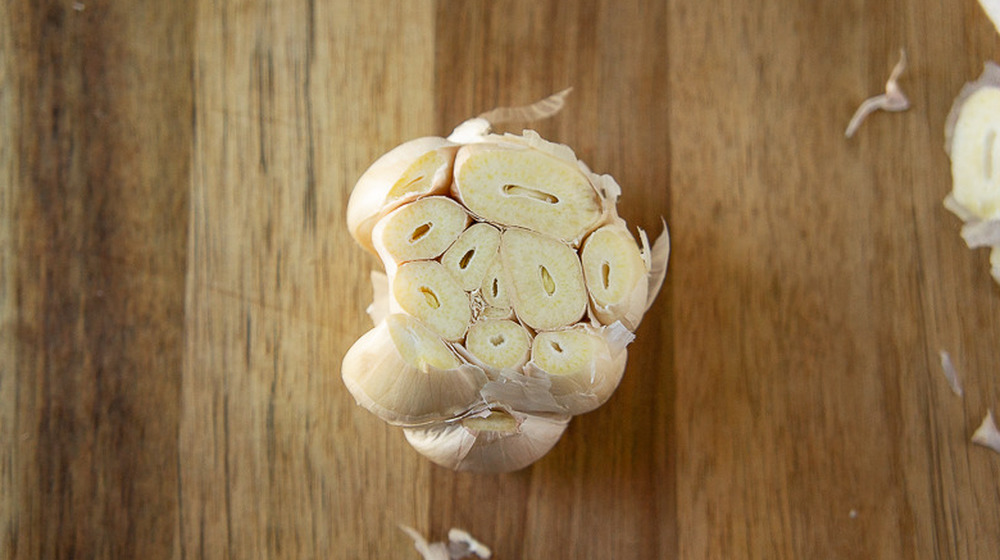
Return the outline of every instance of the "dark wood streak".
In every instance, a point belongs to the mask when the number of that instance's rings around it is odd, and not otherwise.
[[[178,495],[176,436],[186,250],[190,131],[184,118],[190,111],[189,19],[184,5],[125,7],[108,2],[87,2],[84,9],[74,9],[71,2],[7,2],[3,33],[13,33],[15,49],[3,56],[21,105],[15,121],[8,124],[21,170],[12,195],[16,219],[12,225],[14,246],[3,249],[16,255],[16,363],[3,365],[22,390],[15,414],[32,452],[13,456],[24,482],[17,490],[17,526],[3,528],[9,557],[142,557],[169,549],[174,541]],[[161,131],[154,124],[175,121],[177,125]]]

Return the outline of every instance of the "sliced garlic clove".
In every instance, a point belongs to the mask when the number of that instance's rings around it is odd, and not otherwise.
[[[596,227],[604,215],[602,201],[586,175],[580,171],[579,167],[536,150],[498,144],[482,144],[463,145],[456,157],[452,194],[476,216],[483,220],[506,226],[517,226],[545,234],[576,245],[589,231]]]
[[[500,232],[496,227],[483,223],[476,223],[466,229],[444,254],[441,259],[441,263],[453,275],[464,290],[470,292],[479,288],[482,284],[488,270],[497,258],[500,241]]]
[[[404,311],[420,320],[444,339],[455,342],[463,338],[471,320],[470,298],[448,271],[438,261],[414,261],[402,264],[391,278],[392,303],[391,309]]]
[[[620,320],[630,331],[637,328],[647,307],[647,293],[649,286],[647,282],[648,266],[635,241],[623,225],[617,223],[603,226],[588,236],[582,245],[581,258],[584,275],[594,315],[605,326]]]
[[[510,299],[515,313],[520,320],[535,330],[547,330],[560,328],[579,321],[586,311],[588,299],[580,259],[572,248],[554,238],[523,229],[511,228],[502,234],[500,253],[503,270],[510,282]]]
[[[477,362],[492,370],[501,370],[505,369],[518,370],[527,362],[531,348],[531,336],[524,327],[514,321],[508,320],[485,319],[473,323],[468,330],[464,347]]]
[[[382,216],[405,202],[427,195],[446,193],[450,187],[454,158],[459,146],[443,138],[433,137],[424,137],[404,143],[378,158],[359,179],[349,199],[347,211],[347,225],[352,236],[362,247],[374,252],[371,236],[374,225]]]
[[[488,306],[498,309],[510,309],[511,303],[509,292],[509,283],[507,277],[504,273],[501,260],[498,252],[488,267],[481,286],[479,294]]]
[[[1000,69],[994,64],[988,64],[979,80],[965,87],[956,100],[949,115],[946,127],[946,148],[952,160],[953,190],[951,194],[952,203],[961,206],[966,214],[978,220],[1000,219],[1000,142],[997,137],[1000,132]]]
[[[359,404],[389,423],[401,425],[415,425],[452,418],[467,412],[482,400],[478,393],[487,379],[481,369],[463,362],[444,341],[414,318],[401,314],[392,314],[355,342],[344,357],[341,370],[344,383]]]
[[[622,323],[615,323],[609,327],[595,328],[588,325],[579,325],[568,329],[538,333],[533,341],[530,360],[525,369],[527,376],[547,378],[553,398],[567,414],[576,415],[594,410],[608,400],[619,384],[624,373],[627,359],[626,347],[635,337]]]
[[[449,469],[485,473],[498,473],[514,471],[526,467],[543,456],[556,444],[568,425],[570,417],[555,415],[537,415],[497,409],[482,417],[471,417],[451,422],[404,430],[407,441],[419,452],[437,464]]]
[[[430,196],[399,207],[379,220],[372,231],[372,241],[377,253],[383,261],[399,264],[416,260],[434,259],[442,255],[459,237],[469,224],[470,219],[463,207],[448,197]]]

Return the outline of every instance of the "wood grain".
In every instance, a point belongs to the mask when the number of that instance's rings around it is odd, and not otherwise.
[[[949,162],[942,148],[944,118],[957,91],[1000,54],[1000,37],[975,2],[714,2],[505,0],[152,2],[9,0],[0,11],[0,558],[416,558],[400,522],[440,540],[451,526],[463,527],[494,548],[496,558],[994,558],[1000,547],[1000,456],[968,442],[988,408],[1000,414],[1000,290],[988,275],[988,252],[967,250],[941,201],[950,188]],[[619,211],[632,224],[656,233],[662,215],[670,224],[674,251],[667,283],[632,346],[626,379],[606,406],[574,420],[558,447],[530,469],[502,476],[459,475],[428,464],[406,445],[401,433],[356,406],[339,379],[340,359],[368,323],[368,271],[378,264],[349,240],[343,215],[353,182],[371,161],[403,140],[446,133],[465,118],[496,106],[526,103],[569,86],[575,88],[560,116],[530,125],[548,138],[569,144],[595,171],[613,174],[624,188]],[[880,91],[901,47],[911,62],[900,83],[913,104],[906,113],[874,113],[851,140],[842,133],[858,102]],[[940,370],[939,351],[950,351],[963,379],[964,397],[953,395]]]

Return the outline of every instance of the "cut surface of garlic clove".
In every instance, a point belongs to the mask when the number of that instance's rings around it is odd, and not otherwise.
[[[951,139],[950,153],[952,162],[953,199],[979,220],[1000,219],[1000,141],[997,137],[1000,132],[1000,87],[982,87],[966,97],[958,111]]]
[[[393,309],[399,309],[419,319],[443,338],[450,341],[458,341],[463,338],[471,320],[470,296],[463,291],[451,274],[438,261],[414,261],[402,264],[391,278]]]
[[[534,149],[486,144],[470,144],[462,147],[457,154],[452,192],[473,214],[487,221],[507,226],[517,226],[548,235],[575,244],[598,224],[604,213],[601,199],[589,179],[577,166]]]
[[[401,314],[392,314],[355,342],[344,357],[341,370],[344,383],[358,403],[387,422],[400,425],[415,425],[452,418],[473,408],[481,399],[479,392],[487,378],[481,369],[463,362],[442,339],[414,318]]]
[[[646,309],[648,285],[647,278],[649,270],[634,239],[622,225],[612,224],[600,228],[586,238],[581,251],[581,259],[587,288],[596,318],[605,325],[620,321],[630,330],[636,330]]]
[[[446,193],[450,189],[454,159],[459,146],[443,138],[433,137],[424,137],[407,142],[391,150],[376,160],[359,179],[349,199],[347,210],[347,225],[352,236],[362,247],[374,252],[371,236],[374,225],[381,217],[401,204],[425,195]]]
[[[480,294],[482,298],[488,306],[498,309],[509,309],[511,305],[507,276],[504,274],[502,262],[498,252],[488,268],[480,289]]]
[[[537,330],[555,329],[577,322],[584,314],[588,299],[580,260],[575,251],[567,245],[553,238],[523,229],[513,228],[505,231],[502,236],[500,250],[502,269],[510,283],[510,302],[517,316],[528,326]]]
[[[511,320],[486,319],[475,322],[469,327],[464,348],[487,367],[497,370],[504,369],[519,369],[527,362],[531,347],[531,336],[523,326]]]
[[[485,223],[476,223],[466,229],[444,254],[441,259],[441,263],[456,279],[463,290],[471,292],[481,286],[488,270],[497,258],[500,241],[500,232],[497,228]]]
[[[462,234],[469,222],[469,216],[459,204],[447,197],[433,196],[424,198],[402,206],[391,212],[377,222],[372,233],[373,244],[377,252],[384,262],[393,262],[399,264],[415,260],[433,259],[442,255]]]
[[[595,328],[585,325],[563,330],[538,333],[533,341],[530,361],[526,369],[529,375],[547,375],[551,386],[549,390],[556,402],[560,404],[567,413],[575,415],[591,411],[607,401],[620,383],[626,366],[627,352],[624,347],[632,338],[631,333],[618,322],[611,328]],[[621,342],[609,339],[609,337],[621,337]]]
[[[483,417],[472,417],[457,421],[404,430],[406,438],[412,447],[438,465],[455,470],[485,473],[498,473],[514,471],[526,467],[546,454],[557,442],[565,430],[570,418],[562,415],[535,415],[503,410],[491,410]]]

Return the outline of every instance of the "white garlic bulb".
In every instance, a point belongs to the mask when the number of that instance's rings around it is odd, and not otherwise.
[[[491,133],[491,123],[549,117],[560,109],[568,90],[526,107],[497,109],[461,124],[448,138],[423,138],[404,143],[375,161],[354,187],[347,210],[349,231],[358,243],[381,258],[386,274],[372,273],[375,298],[368,311],[376,326],[353,345],[344,357],[341,377],[358,403],[390,424],[402,426],[409,444],[434,462],[457,470],[504,472],[524,468],[547,453],[558,441],[572,416],[593,410],[609,398],[622,379],[633,334],[663,283],[669,256],[667,228],[651,247],[641,229],[637,243],[615,209],[621,189],[611,176],[594,174],[567,146],[547,141],[528,129],[521,135]]]

